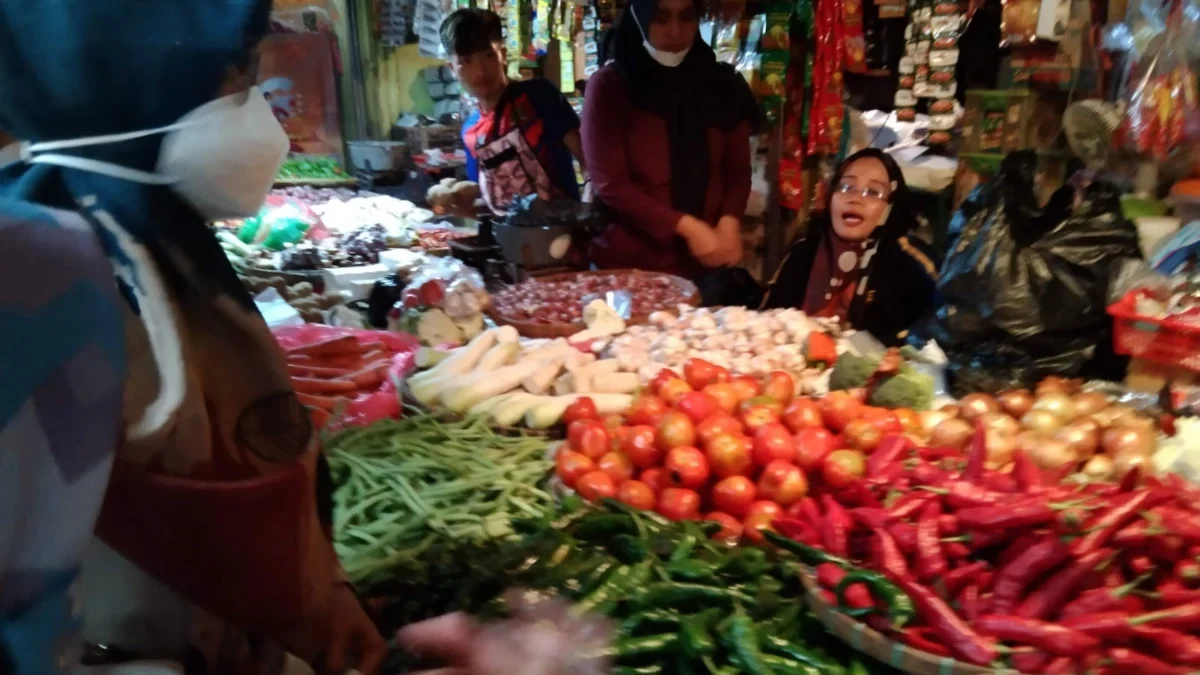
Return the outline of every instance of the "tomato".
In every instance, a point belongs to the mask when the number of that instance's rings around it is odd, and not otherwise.
[[[848,447],[868,453],[874,450],[881,442],[883,435],[879,429],[871,422],[864,419],[852,420],[846,425],[842,435],[845,443]]]
[[[728,414],[732,414],[736,412],[741,400],[738,397],[738,393],[731,384],[727,383],[710,384],[702,391],[712,397],[716,402],[719,409]]]
[[[635,398],[625,416],[630,425],[656,425],[658,421],[668,410],[667,404],[659,397],[647,394],[643,394]]]
[[[586,500],[595,502],[605,498],[615,497],[616,487],[612,477],[602,471],[597,470],[588,473],[578,478],[575,489]]]
[[[743,536],[752,542],[761,544],[765,542],[765,537],[762,533],[764,530],[775,531],[772,523],[776,516],[765,513],[757,513],[749,515],[743,522]]]
[[[826,456],[838,448],[838,441],[833,433],[823,427],[817,428],[811,427],[800,430],[794,438],[796,445],[796,454],[795,463],[804,471],[809,473],[820,471]]]
[[[846,488],[864,475],[866,466],[865,457],[861,452],[849,449],[840,449],[830,453],[824,460],[822,470],[822,478],[827,485],[836,489]]]
[[[923,431],[919,414],[914,410],[906,408],[900,408],[892,411],[901,425],[904,431],[910,433],[920,433]]]
[[[677,379],[672,379],[663,383],[658,392],[658,396],[669,406],[673,407],[687,394],[693,391],[692,387],[685,381]]]
[[[617,451],[622,449],[625,441],[630,435],[632,427],[626,426],[620,426],[610,431],[610,450]]]
[[[711,470],[707,459],[704,454],[694,447],[677,447],[670,450],[666,456],[663,467],[666,471],[667,481],[670,485],[697,490],[703,487],[707,483]]]
[[[563,417],[563,422],[569,426],[573,422],[580,420],[587,420],[598,419],[598,413],[593,398],[584,396],[576,399],[566,407]]]
[[[609,432],[602,424],[594,421],[579,432],[575,449],[593,460],[597,460],[612,449],[612,442]]]
[[[743,410],[741,414],[741,419],[748,431],[752,433],[763,426],[779,422],[780,417],[772,408],[764,405],[751,405]]]
[[[777,370],[772,372],[768,375],[762,391],[763,395],[771,398],[785,405],[794,399],[796,388],[796,384],[794,378],[787,372]]]
[[[802,397],[792,400],[783,412],[782,421],[793,433],[797,433],[806,428],[824,428],[824,423],[822,419],[818,403],[810,398]]]
[[[675,408],[688,416],[694,423],[698,424],[718,411],[717,402],[709,395],[699,391],[685,393],[676,404]]]
[[[620,427],[624,426],[625,422],[624,418],[621,415],[613,414],[602,416],[601,421],[605,427],[607,429],[611,432]]]
[[[759,499],[751,504],[747,512],[747,518],[757,515],[769,515],[772,520],[784,514],[784,509],[778,504],[769,500]]]
[[[711,384],[723,381],[718,379],[719,375],[718,366],[701,358],[689,358],[684,362],[683,369],[684,378],[693,389],[700,390]]]
[[[707,448],[714,438],[723,435],[739,435],[744,431],[744,426],[740,420],[725,412],[716,412],[697,424],[696,429],[696,436],[702,446]]]
[[[760,395],[761,391],[759,383],[755,378],[745,375],[730,378],[729,383],[733,388],[737,395],[739,402],[753,398]]]
[[[905,430],[898,417],[890,410],[884,408],[870,407],[864,407],[861,419],[870,423],[878,429],[882,435],[886,435],[896,433],[901,433]]]
[[[721,523],[722,529],[710,537],[718,541],[729,544],[736,544],[742,536],[743,529],[742,522],[730,514],[715,511],[705,515],[703,520]]]
[[[788,462],[794,462],[796,457],[796,442],[792,435],[784,425],[777,423],[770,423],[762,426],[754,433],[752,457],[756,465],[763,466],[777,460]]]
[[[670,369],[661,369],[651,381],[648,386],[649,391],[656,395],[663,384],[668,381],[674,379],[682,379],[676,372]]]
[[[655,443],[655,431],[653,427],[644,425],[631,427],[621,447],[621,451],[628,457],[635,466],[642,469],[654,468],[661,464],[662,452]]]
[[[725,478],[736,475],[749,476],[753,470],[754,466],[751,454],[741,439],[746,437],[730,435],[724,435],[714,438],[706,447],[706,453],[712,473],[721,478]]]
[[[656,493],[650,486],[645,483],[635,480],[626,480],[619,485],[616,495],[616,499],[634,508],[642,510],[652,510],[656,502]]]
[[[772,501],[784,507],[791,505],[805,496],[808,490],[808,483],[803,472],[793,464],[776,460],[764,467],[757,486],[759,496]]]
[[[597,469],[595,462],[583,454],[563,448],[555,455],[556,475],[569,487],[574,488],[579,477]]]
[[[614,483],[619,484],[632,478],[634,474],[634,466],[628,457],[619,452],[609,452],[600,458],[596,464],[597,468],[607,474],[613,479]]]
[[[841,432],[850,421],[860,416],[863,406],[856,398],[847,392],[839,391],[832,391],[820,400],[820,405],[822,417],[827,427],[837,432]]]
[[[785,409],[785,404],[773,398],[764,395],[760,395],[742,402],[738,409],[743,412],[750,408],[761,406],[770,409],[777,417],[782,415]]]
[[[696,491],[684,488],[668,487],[661,491],[658,497],[657,512],[671,520],[678,520],[697,519],[699,515],[701,500],[700,496]]]
[[[639,480],[650,487],[656,495],[665,488],[669,486],[665,469],[660,468],[645,469],[639,476]]]
[[[753,481],[744,476],[731,476],[721,480],[714,485],[711,492],[711,498],[714,508],[741,518],[745,517],[757,494],[757,489]]]
[[[690,446],[694,445],[696,436],[694,424],[686,414],[678,411],[670,411],[662,416],[656,431],[656,442],[661,450],[666,451],[676,447]]]

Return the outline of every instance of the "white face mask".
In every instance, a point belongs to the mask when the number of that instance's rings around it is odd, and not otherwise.
[[[258,87],[251,87],[248,91],[214,100],[191,111],[174,124],[161,128],[114,135],[25,145],[21,150],[21,158],[30,163],[50,164],[83,170],[143,184],[168,185],[208,220],[242,218],[257,214],[289,149],[289,140]],[[160,150],[155,174],[89,158],[53,153],[62,149],[118,143],[156,134],[166,134]]]
[[[641,25],[634,10],[631,7],[628,11],[631,13],[638,28],[643,37],[643,46],[654,61],[665,67],[672,68],[678,67],[684,60],[690,51],[691,46],[684,50],[679,52],[670,52],[659,50],[653,46],[648,39],[648,35]]]

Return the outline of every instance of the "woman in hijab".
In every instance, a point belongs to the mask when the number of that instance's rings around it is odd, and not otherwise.
[[[0,137],[24,141],[0,165],[0,425],[0,672],[19,675],[75,672],[82,641],[91,643],[90,663],[160,660],[159,672],[218,673],[276,673],[290,651],[324,673],[374,672],[386,647],[346,582],[329,539],[330,504],[317,491],[327,481],[315,433],[291,389],[281,353],[205,223],[257,212],[287,151],[289,142],[249,74],[250,54],[268,26],[268,0],[52,2],[0,1]]]
[[[700,3],[696,0],[634,0],[618,22],[611,43],[611,60],[588,81],[582,123],[584,153],[595,194],[613,213],[612,225],[592,243],[592,261],[602,268],[636,268],[663,271],[694,278],[707,269],[731,266],[741,260],[740,221],[748,201],[751,174],[749,137],[758,119],[757,107],[745,80],[730,65],[717,62],[714,52],[699,36]]]
[[[830,185],[830,198],[824,212],[811,221],[804,236],[794,243],[768,287],[763,308],[796,307],[813,316],[835,317],[860,330],[867,330],[887,346],[902,343],[910,327],[935,307],[937,271],[923,243],[906,235],[917,226],[917,217],[910,206],[908,189],[898,164],[887,154],[871,147],[849,156],[837,170]]]

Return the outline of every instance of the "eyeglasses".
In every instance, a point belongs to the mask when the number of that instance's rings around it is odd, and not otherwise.
[[[835,192],[848,195],[857,195],[865,199],[884,201],[888,200],[888,195],[881,190],[871,187],[859,188],[851,182],[842,182],[837,185]]]

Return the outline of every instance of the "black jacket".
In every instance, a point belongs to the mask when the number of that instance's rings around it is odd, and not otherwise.
[[[885,345],[892,346],[903,343],[911,327],[936,307],[937,270],[928,246],[916,238],[901,236],[881,239],[872,261],[865,293],[855,295],[848,314],[848,322],[854,328],[868,331]],[[793,243],[769,286],[761,308],[801,308],[804,304],[810,275],[825,227],[818,227]]]

